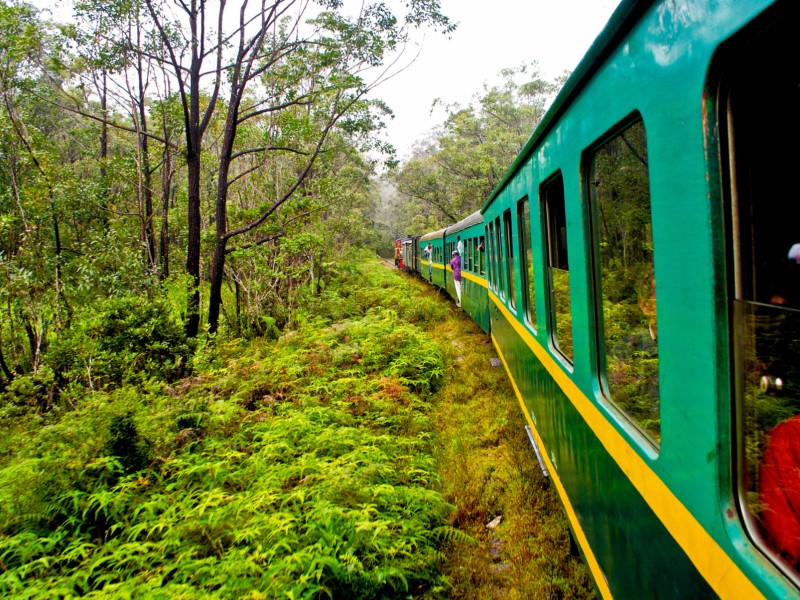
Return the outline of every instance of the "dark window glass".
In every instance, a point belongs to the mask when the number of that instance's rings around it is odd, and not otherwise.
[[[598,322],[601,347],[601,375],[605,394],[656,441],[660,440],[660,416],[656,306],[647,145],[643,122],[639,120],[605,143],[591,154],[589,181],[595,250],[595,267],[598,271],[597,284]]]
[[[540,192],[544,207],[546,226],[547,259],[550,299],[550,310],[551,332],[554,347],[567,359],[572,363],[573,353],[572,318],[570,304],[570,290],[569,267],[567,249],[567,233],[563,179],[560,173],[542,186]]]
[[[502,237],[501,230],[500,217],[496,217],[494,224],[495,242],[494,246],[495,250],[495,270],[497,278],[496,286],[500,293],[501,298],[505,299],[506,295],[506,284],[503,269]]]
[[[476,269],[476,246],[475,239],[471,238],[469,241],[470,271],[475,273]]]
[[[519,252],[520,260],[526,260],[521,269],[523,300],[525,317],[529,324],[536,328],[536,322],[533,262],[530,216],[530,205],[527,197],[518,202],[517,216],[519,231]]]
[[[513,233],[511,213],[510,209],[504,212],[503,217],[505,246],[504,251],[504,257],[506,268],[506,287],[509,303],[512,309],[516,309],[515,276],[514,270],[513,239]]]
[[[723,160],[721,166],[725,179],[726,228],[733,386],[737,408],[739,476],[743,513],[751,535],[767,553],[788,570],[800,570],[800,224],[800,204],[794,197],[800,151],[795,141],[800,135],[800,71],[796,67],[800,53],[800,40],[795,30],[800,14],[797,4],[785,2],[768,14],[769,22],[758,23],[759,36],[747,31],[741,43],[726,56],[718,114]]]

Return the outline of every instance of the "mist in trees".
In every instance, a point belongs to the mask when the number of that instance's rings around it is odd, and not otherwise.
[[[446,113],[445,121],[426,139],[417,144],[411,158],[389,177],[400,195],[393,212],[398,234],[420,234],[459,221],[480,208],[532,134],[566,77],[550,82],[543,77],[535,63],[501,70],[499,84],[485,85],[482,92],[475,94],[470,105],[446,104],[437,99],[433,108],[442,107]]]

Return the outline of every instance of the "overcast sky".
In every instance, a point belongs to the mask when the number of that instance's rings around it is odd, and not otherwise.
[[[483,82],[494,83],[501,68],[518,66],[525,62],[537,61],[543,74],[551,79],[566,70],[573,70],[606,24],[620,0],[441,0],[442,11],[460,25],[450,37],[429,32],[422,42],[420,55],[410,67],[377,89],[375,96],[385,100],[395,112],[395,117],[388,125],[388,139],[398,150],[398,157],[402,159],[426,132],[443,121],[445,113],[440,109],[430,115],[431,104],[437,97],[448,103],[467,104],[473,94],[481,92]],[[407,53],[413,56],[418,51],[417,47]]]

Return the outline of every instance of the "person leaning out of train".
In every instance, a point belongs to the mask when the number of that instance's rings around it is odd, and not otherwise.
[[[461,307],[461,258],[457,249],[452,252],[452,257],[450,264],[453,274],[454,285],[455,287],[457,299],[457,307]]]
[[[460,236],[458,236],[457,239],[457,250],[459,257],[463,257],[463,243]]]
[[[432,272],[433,248],[430,242],[422,252],[427,256],[428,262],[429,277],[430,277],[432,281]]]

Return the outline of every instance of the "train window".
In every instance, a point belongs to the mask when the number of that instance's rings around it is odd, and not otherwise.
[[[596,299],[601,368],[601,383],[606,395],[656,441],[660,441],[660,413],[656,308],[650,192],[646,136],[643,122],[639,119],[605,142],[590,155],[588,186],[593,226],[596,278]]]
[[[524,266],[521,263],[521,271],[524,315],[529,324],[535,329],[536,325],[533,262],[530,217],[530,204],[527,197],[518,202],[517,213],[520,261],[525,260]]]
[[[484,245],[485,240],[484,236],[480,236],[479,241],[478,250],[479,270],[480,274],[485,274],[485,243]]]
[[[514,270],[513,237],[513,232],[511,214],[510,208],[503,213],[504,239],[505,239],[504,258],[506,266],[506,287],[509,304],[512,309],[516,309],[515,276]]]
[[[800,136],[800,71],[796,68],[800,42],[795,30],[800,8],[788,1],[776,7],[780,11],[767,16],[772,22],[759,24],[760,35],[743,34],[742,41],[723,58],[721,95],[718,103],[725,206],[732,368],[739,443],[737,458],[742,513],[753,538],[779,564],[797,576],[800,565],[800,339],[800,203],[793,200],[800,149],[791,141]]]
[[[495,244],[494,243],[495,253],[495,264],[494,264],[496,275],[496,285],[500,293],[501,298],[505,299],[507,293],[505,275],[503,271],[503,260],[502,241],[500,217],[497,217],[494,222]]]
[[[470,264],[470,271],[475,273],[476,267],[476,247],[475,238],[470,238],[469,243],[469,250],[470,254],[469,258]]]
[[[489,287],[496,290],[496,269],[494,265],[494,249],[493,245],[494,235],[494,225],[490,222],[486,230],[489,241],[488,252],[489,276]]]
[[[573,344],[570,299],[570,290],[569,267],[567,249],[567,235],[563,178],[560,174],[541,186],[540,192],[545,214],[546,228],[548,280],[550,296],[550,308],[551,334],[554,346],[571,363],[573,359]]]
[[[471,237],[467,241],[467,253],[468,271],[472,272],[473,268],[474,248],[474,241]]]

